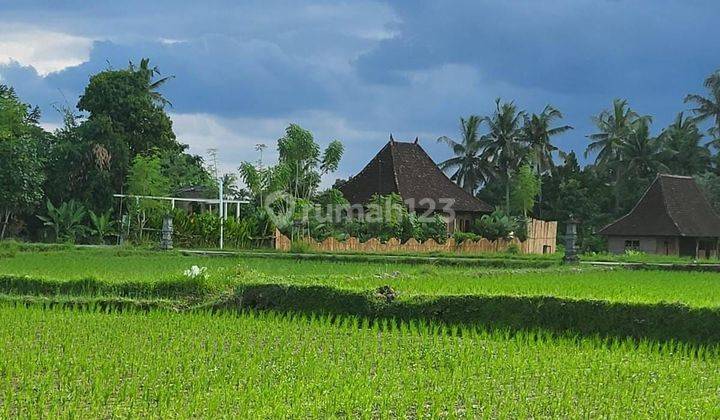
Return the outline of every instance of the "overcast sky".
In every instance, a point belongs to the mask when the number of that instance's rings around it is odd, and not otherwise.
[[[669,124],[677,112],[684,110],[683,95],[703,92],[702,79],[720,67],[720,3],[716,0],[590,0],[333,2],[267,1],[189,2],[184,6],[166,0],[113,2],[0,0],[0,83],[13,85],[24,100],[43,108],[43,124],[50,129],[60,122],[52,104],[75,104],[90,75],[107,68],[120,68],[145,56],[165,74],[176,76],[162,92],[174,105],[169,109],[179,141],[189,144],[193,153],[205,155],[208,148],[218,148],[223,169],[232,171],[242,160],[256,160],[255,143],[267,143],[266,162],[275,158],[275,142],[291,121],[311,130],[321,145],[338,138],[346,145],[346,154],[336,178],[355,174],[392,135],[401,141],[417,137],[438,162],[450,153],[434,140],[442,134],[458,138],[459,116],[491,113],[495,97],[516,101],[520,108],[537,113],[549,102],[561,110],[575,130],[555,140],[560,147],[582,153],[593,128],[590,117],[609,106],[614,97],[625,97],[639,113],[654,115],[654,132]]]

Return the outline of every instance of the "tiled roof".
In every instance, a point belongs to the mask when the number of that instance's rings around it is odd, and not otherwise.
[[[656,178],[630,213],[604,228],[599,232],[604,235],[617,236],[680,236],[703,237],[720,237],[720,219],[714,211],[692,177],[678,176],[661,174]]]
[[[391,140],[380,151],[357,175],[351,178],[340,189],[351,204],[366,204],[374,194],[385,195],[397,192],[405,201],[414,200],[416,209],[425,210],[428,204],[423,199],[428,199],[436,203],[437,210],[441,210],[443,199],[454,199],[453,211],[462,212],[489,213],[493,210],[491,206],[473,196],[453,182],[443,173],[420,145],[416,142],[399,142]]]

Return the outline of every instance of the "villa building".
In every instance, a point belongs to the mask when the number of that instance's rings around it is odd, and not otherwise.
[[[668,175],[658,175],[631,212],[601,230],[600,234],[607,237],[609,251],[613,253],[622,253],[628,250],[636,250],[651,254],[655,254],[701,258],[717,257],[720,237],[720,219],[713,209],[692,177]]]
[[[394,140],[391,135],[390,140],[360,172],[338,188],[351,204],[366,205],[374,194],[381,195],[398,194],[408,206],[418,214],[428,212],[442,214],[446,221],[450,232],[457,230],[468,231],[474,219],[493,211],[493,207],[475,197],[460,187],[447,177],[418,143],[418,138],[413,142],[399,142]]]

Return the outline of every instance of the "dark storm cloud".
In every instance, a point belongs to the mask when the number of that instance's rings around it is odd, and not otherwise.
[[[346,137],[348,150],[354,158],[346,161],[345,172],[357,171],[393,131],[400,139],[419,136],[439,160],[448,152],[433,141],[440,134],[456,135],[459,116],[491,112],[495,96],[511,99],[527,111],[539,111],[547,102],[559,107],[576,130],[556,140],[561,146],[582,151],[593,128],[590,119],[617,97],[626,97],[639,112],[654,115],[656,133],[686,106],[681,101],[688,92],[702,92],[702,78],[720,66],[720,26],[716,24],[720,3],[708,1],[641,0],[633,1],[492,1],[294,2],[217,2],[179,5],[174,2],[142,2],[134,1],[69,5],[60,9],[49,2],[0,3],[0,21],[94,39],[87,61],[43,77],[25,63],[0,66],[2,80],[12,84],[31,101],[45,107],[64,98],[74,104],[91,74],[110,66],[121,67],[147,56],[166,75],[176,75],[163,91],[174,104],[173,114],[194,114],[226,123],[226,127],[252,127],[252,121],[293,121],[319,127],[327,137]],[[191,118],[195,132],[200,134],[196,118]],[[282,133],[274,133],[269,143]]]

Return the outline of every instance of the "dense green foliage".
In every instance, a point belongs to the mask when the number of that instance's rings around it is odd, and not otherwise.
[[[517,230],[518,226],[517,222],[506,214],[499,210],[497,210],[488,215],[484,215],[473,223],[473,233],[492,241],[499,239],[510,239],[511,233]]]
[[[439,165],[450,172],[452,178],[464,188],[490,203],[504,203],[516,215],[528,210],[533,217],[560,221],[561,225],[572,217],[582,222],[580,232],[581,248],[586,251],[602,251],[606,245],[594,233],[611,221],[627,213],[637,201],[658,172],[697,177],[715,207],[720,208],[718,191],[718,139],[720,135],[720,70],[707,77],[705,83],[709,96],[690,94],[685,100],[694,107],[688,113],[680,112],[674,122],[654,135],[651,116],[643,115],[632,109],[626,99],[616,99],[611,106],[594,117],[597,131],[587,136],[589,141],[585,156],[592,159],[592,164],[580,168],[575,154],[561,151],[552,142],[556,136],[571,129],[568,125],[556,125],[563,115],[550,105],[540,113],[530,115],[511,102],[497,101],[495,112],[489,116],[472,116],[461,120],[461,141],[456,142],[444,136],[438,140],[451,146],[454,156]],[[520,170],[525,165],[532,167],[534,175],[541,178],[539,191],[523,205],[511,205],[514,190],[523,190],[523,185],[512,181],[529,177]]]
[[[157,68],[149,69],[147,59],[143,59],[138,69],[132,64],[126,69],[105,71],[91,77],[88,85],[78,103],[78,109],[89,113],[88,121],[106,118],[111,124],[111,129],[121,137],[129,149],[131,158],[151,151],[156,148],[162,150],[181,150],[172,130],[172,122],[163,109],[165,102],[156,90],[166,79],[153,82],[153,78],[157,73]]]
[[[241,220],[229,222],[233,247],[262,242],[277,227],[294,238],[299,234],[321,239],[332,236],[342,239],[352,235],[367,239],[371,237],[444,241],[446,234],[439,218],[424,220],[411,214],[378,222],[346,217],[328,218],[328,209],[315,210],[317,204],[343,206],[337,190],[320,191],[320,176],[337,171],[344,145],[333,139],[323,150],[309,131],[291,123],[277,143],[278,163],[271,166],[244,162],[238,172],[248,191],[237,189],[235,174],[220,174],[214,161],[207,168],[201,157],[188,154],[175,135],[166,108],[169,102],[158,89],[173,77],[163,77],[147,58],[126,68],[105,70],[91,76],[75,110],[61,109],[64,125],[51,134],[39,127],[39,110],[22,102],[11,88],[0,84],[0,237],[9,235],[27,240],[71,240],[99,242],[122,227],[134,242],[155,241],[166,206],[147,202],[113,200],[113,193],[173,194],[188,186],[204,197],[215,197],[219,191],[216,177],[223,177],[226,197],[250,199],[251,204],[242,210]],[[510,219],[522,216],[509,231],[520,237],[525,216],[561,221],[573,218],[581,220],[580,235],[582,251],[604,251],[605,243],[595,234],[600,227],[629,211],[658,171],[695,176],[715,208],[720,208],[720,172],[718,168],[720,73],[714,72],[704,81],[708,95],[690,94],[685,99],[692,109],[679,113],[674,122],[656,134],[651,117],[635,111],[626,100],[618,99],[593,118],[598,130],[588,136],[586,155],[593,163],[581,168],[574,153],[565,153],[553,144],[557,136],[573,128],[562,124],[563,113],[549,104],[538,113],[525,112],[518,104],[497,99],[492,115],[461,118],[461,140],[438,139],[451,147],[454,156],[440,164],[462,188],[501,208]],[[94,215],[105,215],[116,224],[98,234],[96,219],[84,217],[85,234],[61,234],[37,216],[48,218],[47,201],[56,209],[72,201]],[[209,246],[218,231],[214,217],[189,214],[186,219],[196,221],[191,229],[185,229],[183,244]],[[472,232],[490,238],[507,236],[508,229],[488,229],[478,220]],[[285,198],[269,203],[274,212],[285,213],[285,218],[273,219],[264,213],[268,197],[281,191]],[[120,221],[128,214],[132,230]],[[204,209],[189,205],[191,214]],[[302,217],[311,208],[311,217]]]
[[[0,199],[0,211],[3,233],[12,227],[12,235],[32,240],[85,239],[74,235],[62,238],[50,234],[35,215],[46,216],[45,203],[49,201],[56,209],[71,201],[96,214],[111,214],[117,221],[128,209],[116,207],[112,194],[126,192],[126,184],[133,184],[131,168],[138,166],[138,159],[152,159],[155,166],[160,168],[160,176],[167,181],[166,194],[189,185],[206,187],[211,195],[217,187],[204,166],[202,158],[184,153],[185,146],[178,142],[172,130],[172,123],[164,108],[168,101],[156,90],[170,78],[158,78],[160,72],[144,58],[138,67],[132,63],[126,69],[109,69],[92,76],[76,107],[83,113],[79,114],[70,109],[60,109],[65,124],[53,133],[48,133],[38,126],[39,111],[21,102],[10,87],[0,85]],[[134,183],[135,190],[143,189]]]
[[[511,198],[511,208],[517,213],[525,217],[535,204],[535,198],[539,195],[541,187],[539,177],[533,173],[532,167],[526,164],[519,169],[514,176],[512,181]]]
[[[9,226],[12,217],[30,211],[38,204],[42,197],[42,184],[45,178],[42,169],[43,162],[41,152],[46,135],[38,125],[39,117],[39,110],[21,102],[12,88],[0,84],[0,241],[4,238]]]

